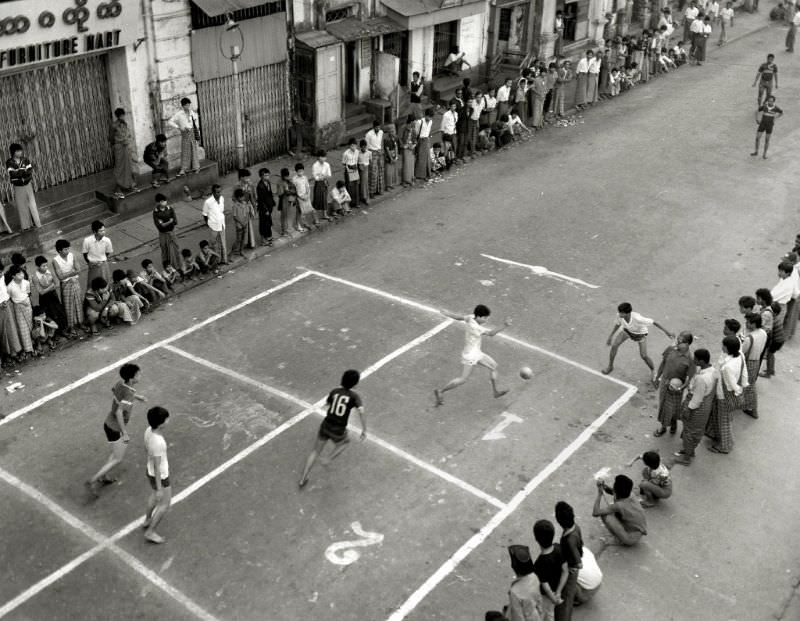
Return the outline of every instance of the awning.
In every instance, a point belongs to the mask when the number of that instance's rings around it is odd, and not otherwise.
[[[331,23],[326,25],[326,31],[340,40],[344,42],[349,42],[361,39],[374,37],[402,31],[407,29],[403,25],[387,17],[375,17],[363,21],[351,17],[343,20]]]
[[[250,9],[265,3],[265,0],[192,0],[194,4],[198,6],[207,16],[213,18],[227,13],[245,9]]]
[[[296,32],[295,37],[296,41],[312,49],[317,49],[334,45],[341,45],[341,41],[337,38],[325,31],[311,30],[310,31]]]
[[[432,26],[484,13],[487,4],[486,0],[381,0],[391,18],[404,26],[404,29],[410,30]]]

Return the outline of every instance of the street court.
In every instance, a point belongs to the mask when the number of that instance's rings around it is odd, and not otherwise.
[[[82,484],[107,456],[101,427],[119,364],[111,364],[6,417],[0,465],[4,502],[0,514],[7,532],[16,534],[0,587],[0,616],[12,619],[72,618],[109,619],[127,610],[147,618],[254,619],[273,618],[404,619],[475,550],[637,390],[633,386],[514,336],[514,330],[484,342],[484,349],[498,360],[509,395],[493,400],[485,370],[477,369],[466,386],[446,394],[445,406],[434,408],[432,390],[459,372],[463,330],[437,312],[435,304],[306,269],[297,276],[129,356],[143,368],[139,390],[149,402],[137,405],[130,426],[132,438],[119,483],[105,487],[99,500],[89,503]],[[315,466],[308,487],[298,491],[297,480],[319,424],[325,396],[348,367],[363,371],[359,387],[367,410],[369,439],[360,444],[353,416],[350,446],[334,464]],[[145,543],[139,530],[147,490],[143,436],[146,408],[159,403],[173,414],[166,428],[174,501],[161,529],[168,543],[161,547]],[[87,593],[99,590],[113,594],[86,608]],[[521,366],[531,366],[535,377],[525,383],[516,373]],[[505,279],[525,278],[528,270],[503,270]]]

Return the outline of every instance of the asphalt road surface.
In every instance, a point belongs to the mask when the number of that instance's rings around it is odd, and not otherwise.
[[[724,318],[738,316],[736,299],[777,281],[777,260],[791,247],[796,233],[794,156],[800,146],[798,70],[793,57],[782,52],[783,29],[768,29],[713,53],[703,67],[688,67],[593,109],[575,126],[549,129],[519,148],[473,161],[439,184],[397,196],[290,249],[253,262],[218,281],[188,292],[138,325],[83,344],[22,374],[25,390],[3,397],[4,414],[46,400],[0,427],[3,544],[2,601],[25,596],[4,610],[11,619],[79,618],[360,619],[468,620],[502,606],[512,577],[505,547],[514,542],[535,546],[530,529],[536,518],[550,518],[557,499],[569,500],[605,575],[602,590],[573,617],[600,621],[800,619],[795,587],[800,583],[799,503],[794,449],[800,440],[796,341],[779,352],[777,377],[759,382],[761,418],[735,421],[736,447],[727,457],[700,448],[691,468],[674,467],[674,496],[648,512],[648,534],[635,550],[602,545],[603,527],[591,517],[594,472],[604,467],[638,476],[624,464],[641,451],[656,447],[665,457],[680,446],[674,437],[653,438],[657,401],[635,347],[622,346],[612,382],[596,374],[607,362],[606,338],[621,300],[676,331],[687,328],[716,357]],[[134,524],[148,490],[142,480],[141,418],[137,421],[123,484],[90,505],[81,497],[83,481],[106,456],[99,432],[118,360],[145,348],[141,392],[177,413],[167,432],[181,499],[164,521],[165,546],[145,546]],[[329,468],[316,468],[308,488],[299,493],[295,482],[318,421],[309,409],[351,364],[372,369],[361,385],[376,441],[352,447]],[[436,409],[430,391],[457,373],[462,334],[430,309],[466,312],[479,302],[491,306],[495,322],[513,318],[508,338],[486,342],[512,392],[496,402],[480,372]],[[777,121],[768,160],[749,156],[755,132],[753,75],[768,51],[776,53],[781,86],[776,95],[786,115]],[[484,255],[548,269],[584,284],[497,261]],[[654,331],[649,349],[656,360],[669,341]],[[250,298],[304,273],[299,280],[256,301]],[[535,369],[530,384],[515,376],[522,364]]]

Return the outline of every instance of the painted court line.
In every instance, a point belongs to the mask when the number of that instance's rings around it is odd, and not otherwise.
[[[375,444],[401,458],[439,477],[473,495],[498,508],[504,508],[506,504],[495,497],[456,477],[388,442],[370,432],[367,439]],[[169,345],[164,348],[189,360],[232,378],[242,383],[249,385],[307,409],[313,409],[314,413],[323,416],[325,415],[324,402],[317,408],[304,400],[283,391],[262,383],[238,372],[197,356],[176,347]],[[453,320],[449,320],[439,324],[434,329],[437,333],[445,329]],[[361,433],[361,428],[356,424],[350,422],[349,427],[354,433]]]
[[[584,364],[538,346],[516,338],[502,332],[495,337],[500,338],[532,350],[601,378],[629,389],[633,387],[633,385],[610,375],[606,375]],[[440,311],[435,308],[389,292],[369,286],[314,270],[308,270],[308,273],[364,291],[371,293],[420,310],[440,315]]]
[[[0,420],[0,426],[4,425],[57,398],[117,368],[126,363],[134,361],[142,356],[188,335],[218,320],[274,293],[290,286],[309,276],[313,272],[307,271],[294,277],[222,311],[171,336],[148,346],[120,359],[113,363],[88,374],[81,378],[9,414]]]
[[[36,595],[48,586],[67,575],[81,565],[126,536],[143,524],[144,516],[135,520],[107,539],[100,538],[99,543],[27,589],[16,597],[0,607],[0,619]],[[326,399],[321,399],[286,421],[258,440],[224,462],[174,496],[171,503],[173,506],[181,502],[254,452],[322,407]],[[447,320],[384,357],[364,370],[361,375],[364,379],[393,360],[446,328],[452,320]],[[6,479],[10,478],[34,492],[40,502],[63,519],[73,517],[44,495],[1,470]],[[213,621],[214,617],[200,617],[209,621]],[[77,523],[83,524],[76,518],[72,518]],[[63,512],[58,513],[56,508]]]
[[[134,556],[110,542],[100,533],[65,509],[35,488],[25,483],[3,469],[0,469],[0,479],[42,505],[65,522],[102,547],[96,546],[21,594],[0,607],[0,619],[4,616],[82,563],[96,554],[89,554],[96,548],[107,549],[118,557],[133,570],[181,604],[199,619],[206,621],[217,621],[216,617],[209,613],[187,596],[161,578],[158,574],[147,567]]]
[[[445,578],[452,573],[463,560],[489,537],[547,478],[559,468],[612,416],[637,392],[637,388],[632,386],[603,412],[600,416],[566,447],[518,493],[477,533],[464,544],[446,561],[389,617],[387,621],[400,621],[406,618],[436,587]]]
[[[546,276],[560,280],[566,281],[585,286],[589,288],[596,289],[600,286],[591,284],[583,280],[552,271],[542,266],[536,266],[501,258],[486,254],[481,253],[481,256],[495,261],[528,269],[536,275]]]

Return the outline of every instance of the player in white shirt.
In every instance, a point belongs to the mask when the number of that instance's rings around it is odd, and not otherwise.
[[[602,374],[609,374],[613,369],[613,363],[619,347],[625,341],[630,339],[638,343],[641,357],[650,369],[653,383],[656,384],[656,372],[652,359],[648,356],[647,347],[648,326],[653,325],[663,331],[671,340],[676,336],[654,320],[633,311],[630,303],[625,302],[618,305],[618,316],[612,331],[607,340],[607,345],[611,347],[608,366],[602,370]]]
[[[169,417],[169,412],[163,407],[158,406],[148,409],[147,416],[148,426],[144,434],[144,440],[147,456],[146,474],[153,491],[148,500],[147,512],[143,524],[145,539],[152,543],[159,544],[164,542],[164,538],[156,532],[156,528],[165,515],[170,505],[172,494],[169,476],[169,467],[167,457],[167,443],[162,434],[162,430]]]
[[[485,325],[490,315],[490,310],[486,305],[478,304],[472,314],[465,315],[452,313],[445,310],[439,311],[445,316],[451,319],[465,323],[465,346],[462,352],[462,362],[463,368],[461,376],[450,381],[443,388],[434,390],[436,405],[439,406],[443,404],[443,393],[456,388],[465,383],[476,365],[482,366],[490,371],[490,376],[494,397],[499,398],[506,394],[509,390],[499,390],[497,386],[498,373],[496,360],[481,351],[481,343],[483,335],[494,336],[512,324],[508,318],[501,327],[489,328]]]

